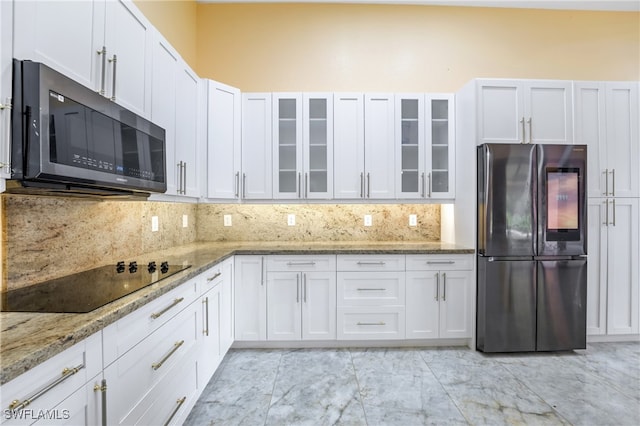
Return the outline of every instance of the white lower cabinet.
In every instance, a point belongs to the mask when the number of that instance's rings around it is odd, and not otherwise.
[[[234,260],[234,265],[234,292],[235,341],[266,341],[267,334],[265,268],[264,256],[244,255],[237,255]]]
[[[102,363],[101,356],[102,347],[101,333],[96,333],[2,386],[1,401],[3,412],[0,423],[4,425],[21,425],[32,424],[40,418],[39,424],[61,424],[66,425],[93,424],[84,420],[102,418],[102,405],[98,404],[93,392],[94,379],[101,376]]]
[[[267,263],[267,340],[331,340],[336,338],[336,293],[335,256],[269,256]]]
[[[472,336],[471,327],[471,292],[473,288],[472,256],[408,255],[407,260],[406,285],[406,339],[458,338],[468,338]]]
[[[338,255],[337,286],[337,338],[343,340],[396,339],[405,339],[405,255],[390,256],[370,255]]]

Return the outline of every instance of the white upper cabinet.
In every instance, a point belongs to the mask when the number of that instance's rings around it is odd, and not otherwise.
[[[396,169],[399,177],[396,181],[396,198],[407,199],[441,199],[454,197],[455,153],[453,95],[447,94],[440,95],[408,94],[396,95],[395,115],[396,131],[395,137],[396,147]]]
[[[265,93],[242,93],[242,175],[240,179],[241,191],[241,199],[268,199],[272,198],[272,116],[271,94]]]
[[[241,161],[241,95],[239,89],[214,81],[208,80],[208,108],[207,121],[208,125],[207,148],[207,197],[214,199],[239,199],[240,195]]]
[[[123,106],[148,118],[151,100],[150,80],[151,74],[152,26],[130,0],[107,1],[103,0],[88,1],[33,1],[15,2],[14,22],[19,23],[14,34],[14,56],[19,59],[28,59],[44,63],[80,83],[114,100]]]
[[[534,143],[573,144],[572,81],[500,80],[477,80],[478,138],[477,143]]]
[[[640,183],[638,161],[640,157],[638,133],[638,87],[636,82],[575,82],[575,115],[576,143],[588,145],[588,197],[636,197],[640,195],[639,187]]]
[[[273,172],[274,190],[274,199],[332,199],[333,189],[333,135],[332,131],[333,115],[333,101],[331,94],[293,93],[274,93],[273,98],[273,113],[274,117],[273,132],[273,150],[274,168]]]
[[[12,96],[11,82],[12,74],[12,58],[13,54],[12,41],[13,22],[12,18],[13,14],[13,2],[3,0],[0,4],[0,192],[5,191],[4,179],[10,178],[10,164],[11,160],[10,155],[11,137],[10,128]]]
[[[183,61],[179,61],[176,77],[176,135],[175,156],[173,170],[177,184],[177,194],[192,197],[200,197],[198,175],[198,152],[199,148],[198,139],[199,98],[201,94],[199,88],[201,80]],[[169,163],[166,170],[169,175],[173,172]]]
[[[364,185],[364,197],[368,199],[388,199],[395,198],[395,158],[394,125],[395,115],[394,98],[393,94],[365,94],[364,118],[365,128],[364,134],[365,138]]]
[[[334,198],[339,199],[353,199],[364,198],[364,177],[363,173],[364,167],[364,95],[359,93],[335,93],[334,99]]]

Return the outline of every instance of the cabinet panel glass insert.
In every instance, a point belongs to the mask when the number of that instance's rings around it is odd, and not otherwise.
[[[278,99],[278,128],[279,132],[278,136],[279,154],[279,177],[278,190],[282,193],[297,193],[297,146],[296,133],[297,127],[296,104],[296,99]]]
[[[419,192],[419,125],[419,101],[416,99],[402,99],[401,104],[401,192]]]
[[[447,171],[448,167],[448,155],[449,151],[447,146],[432,146],[432,170],[436,171],[441,170]]]
[[[431,101],[431,163],[432,175],[431,188],[432,192],[449,192],[449,120],[448,113],[449,101],[445,99],[440,101],[435,99]]]
[[[448,100],[444,99],[440,100],[435,100],[435,98],[432,102],[432,119],[439,120],[448,120]]]
[[[296,180],[297,176],[297,171],[282,171],[282,169],[279,173],[279,188],[280,192],[285,193],[297,193],[297,184]]]
[[[432,192],[448,192],[449,188],[448,187],[448,171],[432,171]]]
[[[309,180],[307,189],[309,193],[322,193],[327,192],[328,172],[328,124],[327,120],[328,112],[326,99],[313,98],[308,100],[309,116],[309,155],[308,174]]]
[[[279,150],[279,167],[280,171],[296,171],[296,146],[281,146]]]
[[[438,121],[432,120],[432,145],[448,145],[448,121]]]

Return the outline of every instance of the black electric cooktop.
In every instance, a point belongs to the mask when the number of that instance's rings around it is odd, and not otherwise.
[[[139,267],[136,262],[131,262],[127,265],[119,261],[117,265],[101,267],[2,293],[1,306],[1,311],[8,312],[78,313],[86,313],[98,308],[190,267],[190,265],[169,265],[166,261],[157,266],[155,262]]]

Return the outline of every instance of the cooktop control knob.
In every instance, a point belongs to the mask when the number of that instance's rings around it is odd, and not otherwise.
[[[136,261],[133,261],[129,263],[129,271],[130,273],[134,273],[137,272],[138,266]]]
[[[116,272],[119,273],[123,273],[125,270],[125,262],[123,261],[118,261],[116,267]]]
[[[156,271],[157,270],[157,266],[155,261],[152,261],[148,263],[148,268],[147,268],[149,273],[152,273]]]
[[[165,261],[161,263],[161,272],[163,273],[167,273],[169,269],[169,265],[167,261]]]

